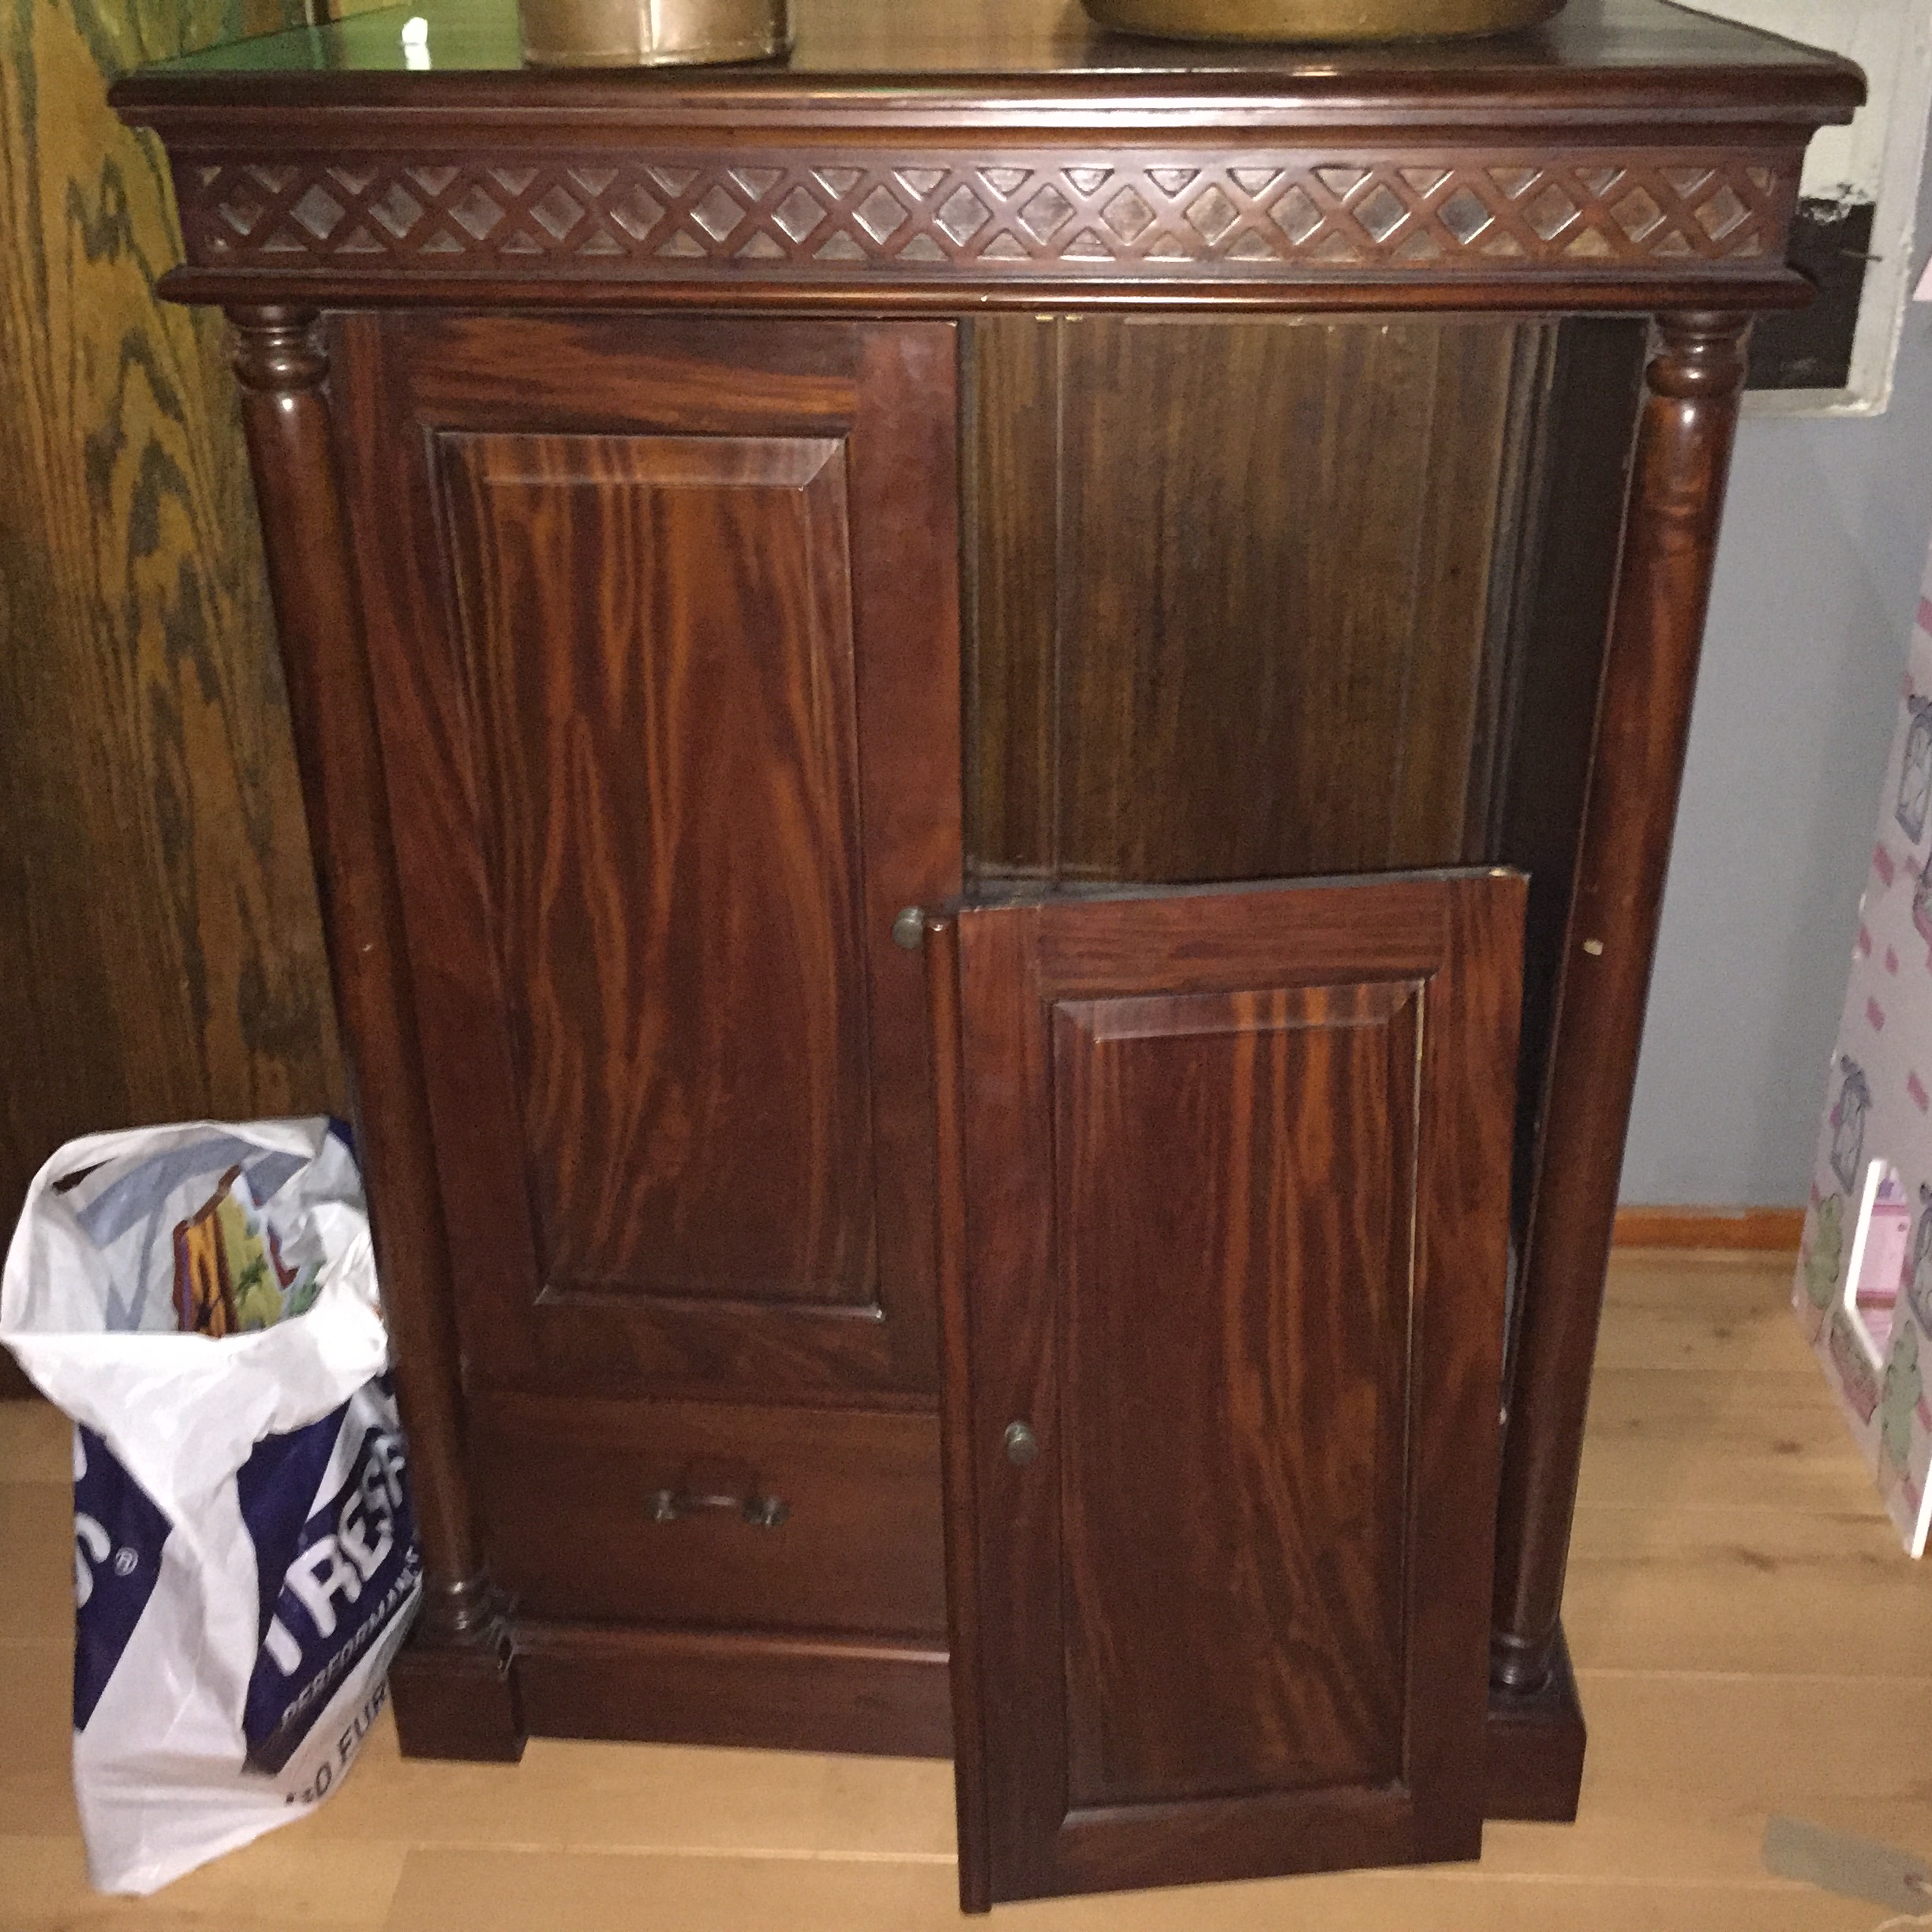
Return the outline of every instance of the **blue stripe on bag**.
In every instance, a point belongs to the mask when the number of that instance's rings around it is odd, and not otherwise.
[[[77,1425],[74,1511],[77,1617],[73,1688],[73,1728],[84,1731],[154,1591],[170,1524],[95,1432]]]
[[[236,1478],[242,1515],[256,1548],[260,1600],[257,1655],[243,1712],[248,1768],[267,1774],[279,1773],[298,1749],[354,1664],[380,1638],[411,1599],[421,1573],[400,1432],[359,1397],[316,1425],[260,1443]],[[362,1430],[347,1476],[331,1496],[317,1496],[317,1489],[344,1427]],[[381,1410],[394,1416],[388,1377],[371,1385],[382,1391]]]

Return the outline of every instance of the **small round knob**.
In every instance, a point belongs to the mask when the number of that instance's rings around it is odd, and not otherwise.
[[[903,908],[895,918],[892,929],[892,937],[899,946],[909,951],[919,950],[923,944],[923,915],[921,908],[915,904]]]
[[[1039,1452],[1039,1441],[1033,1430],[1024,1421],[1014,1421],[1009,1425],[1004,1432],[1004,1447],[1009,1461],[1017,1466],[1027,1466],[1036,1459]]]

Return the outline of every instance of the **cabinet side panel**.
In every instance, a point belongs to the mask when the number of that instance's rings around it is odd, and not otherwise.
[[[1065,1002],[1054,1013],[1060,1299],[1065,1340],[1061,1473],[1068,1616],[1065,1631],[1070,1799],[1075,1808],[1396,1781],[1403,1768],[1400,1601],[1405,1509],[1402,1470],[1418,988],[1401,982]]]
[[[477,755],[480,828],[514,1057],[543,1292],[865,1303],[874,1297],[871,1098],[861,945],[851,609],[843,447],[837,439],[462,434],[440,438],[462,662]]]
[[[1571,316],[1561,324],[1537,436],[1537,472],[1530,485],[1530,529],[1510,598],[1509,671],[1492,822],[1482,856],[1528,873],[1515,1206],[1518,1237],[1525,1230],[1533,1178],[1534,1147],[1555,1014],[1556,990],[1580,831],[1646,350],[1645,325],[1629,320]]]

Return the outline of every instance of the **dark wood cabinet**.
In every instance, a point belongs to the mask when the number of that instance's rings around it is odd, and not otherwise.
[[[1492,872],[966,909],[933,925],[951,1368],[946,1443],[953,1512],[956,1742],[963,1788],[961,1885],[969,1901],[1477,1855],[1483,1817],[1482,1758],[1523,879]]]
[[[426,0],[427,72],[380,12],[166,63],[119,84],[116,106],[164,140],[183,232],[167,293],[228,309],[416,1486],[426,1605],[391,1679],[406,1750],[513,1758],[531,1732],[957,1754],[964,1900],[1475,1853],[1483,1818],[1573,1815],[1586,1738],[1558,1618],[1604,1266],[1750,320],[1809,293],[1785,259],[1807,140],[1862,97],[1848,64],[1652,0],[1582,0],[1518,36],[1356,51],[1159,47],[1106,36],[1061,0],[802,0],[788,60],[715,72],[526,72],[511,0]]]

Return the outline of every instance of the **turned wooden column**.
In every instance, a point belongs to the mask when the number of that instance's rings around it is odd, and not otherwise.
[[[1546,1685],[1552,1668],[1592,1367],[1648,990],[1724,489],[1744,375],[1747,316],[1692,312],[1660,318],[1637,441],[1560,983],[1539,1152],[1538,1181],[1525,1252],[1502,1474],[1492,1649],[1492,1679],[1503,1691],[1533,1694]]]
[[[500,1608],[486,1578],[463,1463],[462,1398],[451,1282],[421,1064],[372,685],[358,613],[354,552],[342,500],[324,387],[329,365],[313,309],[264,306],[230,309],[242,406],[334,987],[350,1069],[352,1106],[411,1463],[413,1495],[426,1574],[415,1646],[396,1667],[396,1703],[406,1749],[423,1696],[412,1694],[410,1657],[428,1649],[451,1652],[469,1684],[459,1698],[474,1733],[451,1740],[439,1714],[425,1717],[440,1754],[514,1758],[521,1750]],[[381,1078],[358,1081],[356,1068],[380,1068]]]

